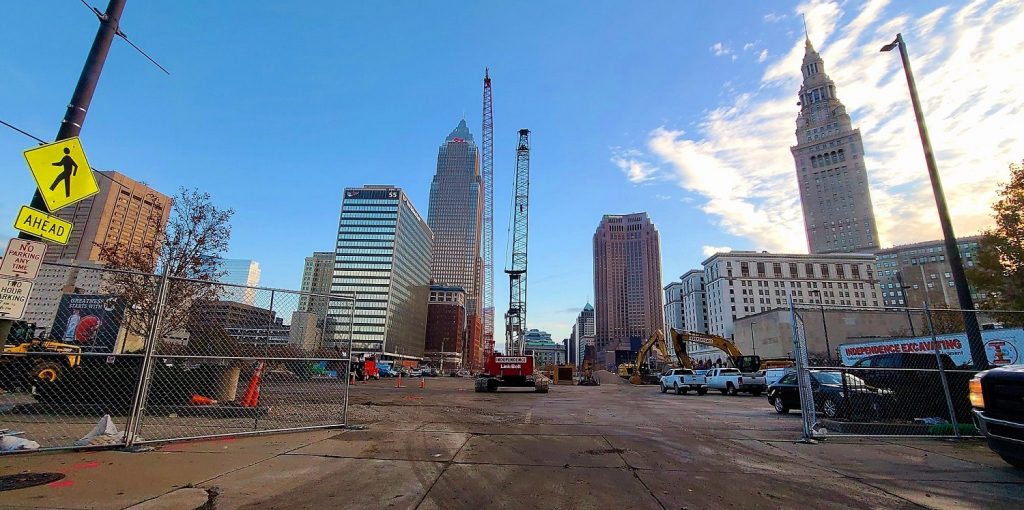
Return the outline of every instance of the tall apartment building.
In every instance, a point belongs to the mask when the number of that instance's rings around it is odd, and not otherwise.
[[[91,295],[102,294],[103,280],[102,264],[97,262],[69,260],[64,259],[61,265],[43,264],[33,282],[33,288],[27,302],[23,320],[36,323],[37,332],[41,335],[46,335],[55,321],[61,299],[64,294],[71,293]]]
[[[716,253],[702,263],[705,275],[709,333],[727,338],[733,338],[735,321],[746,316],[788,306],[788,300],[791,295],[795,307],[818,307],[819,299],[825,307],[878,307],[883,305],[881,289],[874,270],[874,254],[774,254],[766,252],[735,251],[727,253]]]
[[[878,234],[871,200],[860,131],[852,127],[851,119],[844,105],[837,97],[835,83],[826,73],[822,58],[807,38],[802,66],[803,82],[799,91],[798,104],[801,108],[796,120],[797,145],[790,147],[794,157],[808,245],[810,253],[872,253],[879,248]]]
[[[881,283],[882,297],[886,306],[898,306],[921,307],[926,301],[933,308],[959,308],[959,303],[946,254],[944,240],[936,240],[891,247],[877,251],[875,257],[876,272]],[[957,239],[958,246],[965,269],[972,267],[976,264],[978,247],[982,236],[971,236]],[[972,288],[972,295],[976,300],[985,297]]]
[[[57,211],[53,215],[73,224],[69,240],[66,246],[48,242],[45,262],[56,262],[60,260],[99,261],[100,247],[104,245],[120,245],[128,249],[153,243],[167,225],[172,202],[171,198],[151,188],[120,173],[112,171],[101,171],[97,179],[100,190],[98,194]]]
[[[314,252],[311,257],[305,257],[302,280],[300,287],[302,293],[299,297],[298,311],[316,314],[318,322],[322,323],[326,316],[329,298],[325,295],[330,294],[335,261],[335,252]]]
[[[575,321],[570,338],[570,342],[577,354],[575,359],[578,365],[582,365],[583,360],[588,356],[587,349],[589,348],[591,352],[590,356],[593,357],[596,330],[595,321],[595,310],[591,304],[588,302],[578,315]]]
[[[694,269],[686,272],[681,278],[682,287],[681,291],[682,313],[683,318],[682,325],[685,330],[700,333],[708,333],[706,290],[705,274],[703,269]]]
[[[685,331],[683,315],[682,300],[682,290],[683,286],[681,280],[667,284],[664,288],[664,318],[665,324],[662,329],[667,338],[671,329],[675,329],[681,331]],[[668,350],[670,355],[675,355],[675,349],[671,342],[668,342]]]
[[[660,238],[656,227],[645,212],[625,215],[604,215],[593,237],[596,326],[595,345],[599,364],[610,366],[631,359],[632,346],[644,340],[656,330],[664,327],[660,259]]]
[[[367,185],[361,188],[345,188],[340,216],[331,293],[357,293],[358,297],[350,319],[350,302],[330,301],[328,311],[328,344],[343,344],[351,331],[354,354],[378,354],[382,359],[417,358],[423,357],[433,241],[430,229],[402,190],[396,187]]]
[[[434,250],[431,271],[431,277],[434,284],[464,288],[466,292],[466,306],[470,327],[471,362],[475,367],[483,361],[480,347],[482,336],[481,296],[483,281],[483,265],[481,254],[483,202],[483,185],[480,170],[480,155],[467,124],[463,119],[439,147],[436,170],[431,185],[428,214],[428,224],[434,236]]]
[[[258,262],[246,259],[221,259],[221,271],[225,272],[218,280],[222,282],[240,286],[223,286],[221,290],[220,299],[224,301],[232,301],[251,305],[255,304],[257,290],[249,287],[255,287],[259,285],[261,270]]]

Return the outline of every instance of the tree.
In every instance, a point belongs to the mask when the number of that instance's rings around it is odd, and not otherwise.
[[[234,213],[233,209],[221,209],[213,205],[209,194],[198,190],[181,188],[175,197],[167,227],[159,230],[152,242],[134,246],[116,244],[100,246],[100,258],[106,267],[116,271],[105,273],[104,284],[107,292],[125,301],[126,309],[123,325],[132,333],[143,337],[147,335],[156,316],[160,277],[154,273],[166,270],[169,278],[166,298],[162,313],[158,339],[187,325],[192,307],[198,303],[217,300],[221,291],[221,287],[215,284],[225,273],[221,268],[221,255],[227,251],[231,233],[230,220]]]
[[[1024,310],[1024,164],[1010,164],[1010,180],[998,191],[999,199],[992,205],[996,227],[984,232],[980,243],[975,266],[966,272],[973,287],[986,295],[979,303],[979,308],[991,310]],[[987,314],[1007,324],[1024,325],[1024,313],[992,313]]]

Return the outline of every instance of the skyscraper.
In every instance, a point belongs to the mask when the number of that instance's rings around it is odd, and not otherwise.
[[[403,190],[390,186],[369,186],[345,189],[340,217],[331,292],[336,293],[355,293],[357,300],[353,311],[349,302],[331,300],[328,307],[327,340],[328,345],[344,345],[351,331],[354,354],[374,354],[386,359],[423,356],[430,280],[431,256],[433,241],[431,232]]]
[[[325,295],[330,293],[335,262],[335,252],[314,252],[311,257],[305,257],[301,288],[302,293],[299,297],[298,311],[316,314],[319,322],[325,318],[329,299]]]
[[[99,262],[100,247],[104,245],[118,245],[131,249],[155,242],[167,224],[171,206],[171,198],[118,172],[102,171],[97,179],[100,189],[98,194],[57,211],[54,215],[73,224],[69,242],[65,245],[48,243],[44,262],[55,262],[59,260],[70,260]]]
[[[589,356],[593,362],[594,350],[595,326],[595,312],[593,306],[588,302],[577,317],[572,330],[572,334],[570,338],[571,343],[577,354],[575,359],[578,365],[582,365],[583,360]]]
[[[798,144],[790,148],[795,161],[808,245],[810,253],[865,253],[877,251],[879,243],[864,159],[863,145],[859,129],[854,129],[845,107],[838,99],[834,82],[825,72],[824,62],[807,38],[802,67],[803,83],[799,92],[799,104],[801,108],[796,120],[796,135]]]
[[[624,215],[605,215],[593,236],[596,334],[595,341],[597,361],[606,367],[625,361],[632,361],[631,354],[635,346],[664,325],[663,314],[660,257],[660,238],[656,227],[645,212]]]
[[[219,282],[234,284],[242,287],[228,286],[223,286],[219,300],[237,302],[250,305],[254,305],[257,290],[248,287],[255,287],[259,285],[261,270],[258,262],[246,259],[222,259],[221,264],[221,269],[225,274],[219,278]]]
[[[469,358],[472,365],[478,365],[481,360],[482,308],[481,297],[483,282],[483,261],[481,255],[482,223],[484,191],[480,169],[480,156],[466,122],[462,120],[441,145],[438,152],[436,173],[431,184],[428,215],[428,223],[434,236],[434,250],[430,276],[434,283],[439,285],[460,287],[466,290],[466,305],[469,336]]]

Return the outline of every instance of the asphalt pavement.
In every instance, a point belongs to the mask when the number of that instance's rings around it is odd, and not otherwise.
[[[46,453],[0,457],[0,475],[29,472],[61,472],[67,477],[51,484],[0,493],[0,508],[325,508],[520,509],[527,508],[703,509],[711,508],[1019,508],[1024,496],[1024,473],[1006,465],[979,441],[832,438],[815,445],[799,443],[800,415],[776,415],[764,397],[660,394],[657,387],[605,384],[598,387],[552,386],[548,395],[519,390],[477,394],[470,379],[430,378],[422,390],[414,383],[398,390],[391,379],[353,386],[349,415],[353,422],[367,425],[366,430],[330,430],[176,443],[143,454],[114,451]]]

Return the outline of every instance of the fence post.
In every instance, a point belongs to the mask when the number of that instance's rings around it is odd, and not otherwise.
[[[163,312],[166,305],[169,283],[168,269],[165,267],[162,273],[157,297],[155,315],[152,321],[148,337],[145,342],[143,359],[131,408],[129,414],[129,420],[126,425],[125,436],[125,448],[134,448],[141,426],[142,418],[145,412],[151,380],[154,352],[160,337],[159,333],[161,325]]]
[[[354,324],[354,313],[356,305],[356,294],[349,294],[350,307],[348,321],[348,329],[346,355],[346,365],[344,403],[343,408],[342,423],[348,427],[347,411],[348,413],[350,384],[352,376],[352,344]]]
[[[798,380],[798,392],[800,397],[803,443],[815,443],[814,428],[816,420],[814,401],[808,366],[809,362],[806,341],[805,331],[802,319],[796,311],[791,295],[788,299],[791,314],[793,343],[793,351],[796,364]]]
[[[955,437],[960,440],[960,435],[959,426],[955,411],[947,378],[944,369],[930,309],[927,300],[924,305],[929,329],[940,378],[942,384],[951,423],[953,427]]]

